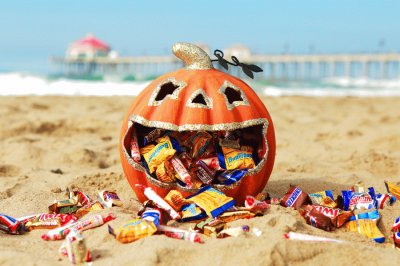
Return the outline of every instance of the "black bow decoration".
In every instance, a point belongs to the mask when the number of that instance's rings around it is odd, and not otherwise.
[[[227,70],[229,65],[236,66],[240,66],[245,74],[252,79],[254,79],[254,75],[253,72],[260,72],[264,71],[258,66],[253,64],[247,64],[239,62],[239,61],[235,56],[231,56],[232,62],[230,62],[223,58],[224,57],[224,53],[220,50],[218,50],[218,49],[214,51],[214,55],[218,58],[210,61],[214,62],[218,61],[219,64]]]

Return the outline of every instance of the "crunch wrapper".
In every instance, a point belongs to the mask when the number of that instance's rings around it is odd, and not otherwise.
[[[149,168],[150,173],[152,173],[156,170],[157,166],[161,164],[163,161],[168,160],[176,153],[176,151],[173,147],[171,141],[168,136],[167,136],[157,139],[158,143],[158,144],[148,152],[143,155],[144,158]]]
[[[223,161],[227,170],[242,169],[249,169],[254,168],[255,165],[252,154],[251,152],[234,149],[223,147],[222,146],[222,150],[224,159]],[[221,164],[221,159],[220,162]]]
[[[188,197],[187,199],[193,202],[204,210],[209,216],[216,217],[228,209],[235,205],[235,202],[233,198],[227,196],[221,192],[209,186],[206,186],[193,195]]]
[[[134,219],[132,220],[131,220],[126,224],[120,227],[117,231],[115,230],[109,225],[108,226],[109,233],[114,236],[117,240],[123,243],[129,243],[145,237],[153,235],[157,230],[157,229],[153,222],[150,222],[146,220],[138,219]]]

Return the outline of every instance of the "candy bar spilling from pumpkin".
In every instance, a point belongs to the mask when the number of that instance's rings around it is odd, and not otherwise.
[[[108,226],[108,231],[114,238],[123,243],[129,243],[156,234],[161,234],[171,238],[179,239],[197,243],[204,243],[207,237],[223,238],[245,236],[249,237],[262,235],[262,230],[243,224],[239,226],[230,227],[229,223],[236,220],[252,218],[256,216],[262,216],[272,211],[271,204],[297,209],[309,225],[326,231],[331,231],[343,228],[347,231],[359,233],[378,243],[383,243],[387,240],[378,227],[378,223],[381,217],[379,210],[392,205],[400,196],[400,186],[389,182],[385,182],[388,193],[384,194],[376,193],[373,187],[365,188],[363,183],[358,183],[349,189],[343,191],[335,199],[331,190],[323,191],[307,194],[299,187],[290,185],[288,192],[280,199],[272,198],[267,194],[259,194],[255,197],[247,195],[244,206],[236,206],[235,200],[214,188],[210,186],[205,186],[191,196],[185,197],[177,190],[172,190],[164,197],[159,196],[152,188],[136,184],[148,199],[138,211],[135,218],[124,223],[119,221],[120,226],[117,230],[113,224]],[[95,213],[101,210],[124,206],[123,202],[115,192],[105,191],[98,192],[98,199],[93,200],[81,190],[67,190],[68,199],[58,200],[49,206],[48,213],[41,213],[15,219],[7,215],[0,213],[0,229],[8,234],[21,235],[32,230],[51,229],[41,236],[45,241],[65,240],[58,252],[63,256],[67,256],[73,264],[92,261],[91,256],[83,235],[83,231],[101,226],[108,222],[115,223],[118,217],[111,212],[101,214]],[[293,232],[289,232],[283,236],[288,239],[307,241],[318,241],[344,243],[343,240]],[[396,248],[400,248],[400,216],[395,220],[391,229],[393,241]],[[193,222],[187,230],[175,227],[175,222]],[[90,213],[89,217],[82,217]]]
[[[257,165],[262,157],[262,137],[261,132],[257,136],[256,132],[261,131],[260,127],[255,126],[231,131],[183,131],[183,132],[164,130],[159,128],[150,128],[135,124],[131,130],[130,152],[131,158],[137,163],[141,164],[152,177],[164,183],[178,183],[180,186],[191,189],[197,189],[209,185],[231,185],[239,181],[246,173]]]

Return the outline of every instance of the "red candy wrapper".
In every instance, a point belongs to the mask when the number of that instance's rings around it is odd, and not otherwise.
[[[193,188],[193,184],[192,179],[190,175],[185,167],[178,157],[175,156],[170,160],[175,171],[177,175],[178,179],[179,179],[185,183],[188,188]]]
[[[23,223],[7,215],[0,213],[0,230],[1,230],[9,234],[23,234],[26,230],[26,228]]]
[[[394,233],[393,237],[395,248],[400,249],[400,232],[395,232],[397,233]]]
[[[130,148],[131,154],[132,159],[136,162],[140,162],[141,156],[140,154],[138,142],[135,128],[133,126],[132,129],[130,144]]]

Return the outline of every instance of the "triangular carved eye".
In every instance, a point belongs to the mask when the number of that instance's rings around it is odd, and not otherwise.
[[[212,99],[207,95],[203,89],[198,89],[191,95],[186,104],[186,106],[191,107],[197,108],[201,108],[212,109],[213,105]]]
[[[176,81],[176,80],[172,78],[170,78],[159,84],[153,92],[149,100],[148,106],[157,106],[161,104],[163,100],[167,99],[165,98],[177,99],[180,91],[186,86],[186,83],[182,81]]]
[[[233,108],[238,106],[241,105],[249,105],[249,103],[243,91],[238,87],[232,84],[227,81],[226,80],[220,89],[219,88],[219,93],[220,93],[224,96],[228,110],[232,110]]]

